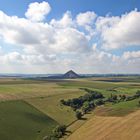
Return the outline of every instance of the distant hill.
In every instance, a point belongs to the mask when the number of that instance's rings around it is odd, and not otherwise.
[[[56,75],[48,76],[47,79],[73,79],[83,77],[83,76],[78,75],[78,74],[71,70],[69,71],[64,74],[60,74]],[[42,76],[42,78],[43,78],[43,77]],[[44,78],[45,78],[45,77],[44,76]]]
[[[80,78],[80,74],[79,76],[78,74],[71,70],[67,72],[63,75],[62,74],[62,78],[69,78],[67,79],[71,78],[70,79],[76,78]]]

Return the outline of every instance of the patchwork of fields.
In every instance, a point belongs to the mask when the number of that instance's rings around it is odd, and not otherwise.
[[[100,91],[105,97],[109,97],[111,93],[119,96],[120,94],[131,95],[135,94],[140,88],[140,77],[117,77],[113,78],[109,77],[110,78],[91,78],[67,80],[44,80],[18,79],[10,78],[0,79],[0,139],[5,140],[13,139],[16,140],[42,140],[44,136],[50,135],[55,126],[59,124],[69,125],[68,129],[73,134],[68,138],[66,135],[65,139],[67,138],[73,140],[82,139],[86,138],[86,140],[95,139],[99,140],[104,138],[105,136],[106,140],[116,139],[123,140],[123,138],[132,139],[129,135],[133,136],[134,135],[133,140],[137,140],[138,137],[140,137],[140,126],[139,122],[140,114],[138,104],[139,99],[127,102],[121,102],[117,104],[106,104],[105,106],[97,107],[92,113],[85,116],[88,119],[76,121],[75,112],[69,107],[61,105],[60,102],[61,99],[66,99],[64,100],[75,98],[84,95],[85,91],[79,89],[82,88],[88,88],[96,91]],[[132,133],[127,134],[132,128]],[[115,128],[119,128],[117,131],[113,131],[117,129]],[[105,132],[106,128],[109,130]]]

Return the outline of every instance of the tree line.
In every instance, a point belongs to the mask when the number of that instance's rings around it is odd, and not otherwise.
[[[93,109],[97,106],[103,105],[107,102],[113,103],[112,104],[121,102],[126,101],[130,101],[140,97],[140,90],[138,90],[135,94],[130,96],[126,96],[125,94],[121,95],[122,94],[117,95],[115,94],[111,94],[110,97],[105,98],[102,93],[85,88],[81,88],[81,89],[86,91],[87,93],[84,95],[77,98],[76,98],[65,100],[64,99],[60,100],[60,103],[64,105],[69,106],[77,113],[75,114],[77,119],[81,119],[82,116],[87,113]]]
[[[93,104],[95,103],[92,101],[99,99],[103,99],[104,98],[103,94],[100,93],[100,92],[89,90],[90,91],[85,90],[89,93],[87,93],[84,95],[77,98],[76,98],[65,100],[64,99],[60,100],[61,104],[68,106],[70,106],[75,112],[78,108],[79,110],[82,106],[86,106],[88,103],[88,106],[95,106]]]
[[[105,102],[120,103],[118,102],[126,101],[130,101],[136,99],[140,97],[140,90],[139,90],[133,95],[129,96],[123,95],[125,94],[121,95],[118,95],[118,97],[115,93],[115,95],[111,94],[111,96],[106,99]]]
[[[77,119],[81,119],[83,115],[87,113],[92,110],[97,106],[104,104],[104,100],[103,99],[105,98],[102,93],[95,91],[84,88],[82,88],[83,91],[84,89],[87,93],[84,95],[77,98],[76,98],[65,100],[64,99],[60,100],[60,103],[63,105],[69,106],[75,111],[75,115]]]

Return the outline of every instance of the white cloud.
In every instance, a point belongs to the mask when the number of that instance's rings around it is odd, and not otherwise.
[[[30,4],[28,8],[26,13],[25,14],[26,17],[32,21],[38,22],[39,21],[43,21],[44,20],[46,15],[48,15],[48,14],[51,10],[51,8],[48,2],[43,1],[43,2],[40,3],[36,2]]]
[[[74,26],[74,22],[73,22],[71,13],[72,12],[68,11],[66,13],[65,12],[63,16],[60,20],[52,19],[50,23],[53,27],[58,28],[65,28]]]
[[[62,30],[61,28],[53,27],[53,26],[46,23],[35,23],[30,21],[30,20],[18,18],[19,17],[11,17],[2,12],[0,12],[0,34],[5,41],[9,43],[23,47],[26,53],[30,54],[34,53],[36,54],[40,53],[46,55],[50,54],[51,53],[60,53],[75,52],[73,53],[84,51],[88,49],[88,40],[84,33],[77,30],[77,29],[69,27],[69,28],[64,26],[65,24],[61,25],[63,26]],[[65,14],[60,21],[65,21],[64,18],[68,13]],[[68,23],[66,22],[62,22],[66,24]]]
[[[128,51],[124,52],[122,56],[117,56],[107,50],[109,49],[120,48],[124,46],[139,45],[139,36],[140,31],[139,24],[139,11],[133,11],[124,15],[120,17],[99,17],[93,12],[87,12],[78,14],[75,19],[69,11],[68,11],[63,14],[62,18],[58,19],[53,19],[48,23],[42,21],[47,13],[39,13],[44,16],[26,18],[20,18],[16,16],[9,16],[0,10],[0,37],[3,41],[9,45],[12,44],[13,50],[9,52],[5,52],[3,45],[0,48],[0,57],[2,69],[5,72],[15,71],[13,72],[43,73],[64,72],[69,69],[73,69],[78,72],[85,73],[110,73],[114,72],[118,73],[125,72],[138,72],[140,68],[140,51]],[[28,11],[32,10],[30,5]],[[101,49],[103,48],[108,48],[105,50]],[[98,38],[98,41],[93,40]],[[34,21],[41,21],[39,22],[32,22]],[[86,31],[82,29],[86,29]]]
[[[97,31],[98,29],[101,33],[101,38],[103,42],[103,48],[108,49],[116,49],[131,46],[140,46],[140,25],[139,27],[140,19],[140,12],[139,12],[136,10],[134,10],[129,13],[125,13],[127,14],[120,16],[122,17],[100,17],[97,21],[96,26],[97,24]]]
[[[88,40],[85,35],[85,34],[75,29],[71,28],[65,28],[67,29],[58,30],[56,31],[55,40],[55,44],[52,44],[50,47],[50,49],[52,49],[57,52],[62,53],[66,52],[70,53],[71,52],[75,53],[84,52],[87,50],[88,50]]]
[[[126,52],[124,52],[123,57],[125,59],[136,59],[136,58],[140,59],[140,51],[131,51],[133,52],[128,51]]]
[[[88,11],[88,12],[78,14],[76,18],[77,24],[81,26],[89,25],[93,24],[93,22],[97,15],[93,12],[92,11]]]
[[[11,17],[6,15],[6,14],[1,11],[0,12],[0,33],[4,40],[9,43],[16,44],[24,45],[27,44],[36,44],[40,43],[40,40],[42,40],[47,36],[51,35],[52,29],[46,22],[46,24],[40,23],[34,23],[29,20],[23,18],[19,18],[15,16],[11,16]],[[43,30],[48,31],[44,34],[41,34],[41,32],[45,31]],[[36,35],[40,34],[39,36]],[[49,42],[49,37],[48,40]]]

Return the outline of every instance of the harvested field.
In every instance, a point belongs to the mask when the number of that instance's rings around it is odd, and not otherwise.
[[[136,111],[136,112],[130,114],[124,117],[103,117],[95,116],[88,121],[72,134],[67,140],[104,140],[139,140],[140,138],[140,111]]]

